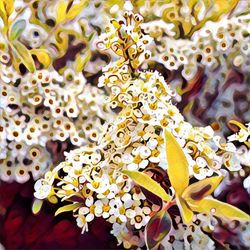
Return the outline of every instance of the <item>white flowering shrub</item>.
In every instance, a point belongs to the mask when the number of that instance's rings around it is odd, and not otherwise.
[[[214,230],[219,220],[227,221],[234,220],[240,221],[240,227],[244,228],[249,219],[249,215],[237,208],[227,203],[214,198],[218,186],[222,185],[230,172],[240,171],[244,176],[246,165],[250,166],[247,156],[249,152],[245,146],[238,148],[239,144],[233,144],[232,141],[238,141],[249,146],[248,136],[250,130],[239,122],[231,121],[240,127],[240,132],[230,136],[227,141],[222,138],[210,126],[202,127],[196,127],[187,122],[176,106],[176,92],[165,80],[159,72],[150,70],[143,70],[142,65],[151,57],[150,44],[153,39],[142,28],[142,15],[125,12],[122,20],[111,19],[110,24],[100,37],[97,46],[100,50],[111,51],[115,54],[113,61],[103,69],[103,73],[99,80],[98,86],[106,89],[109,94],[103,105],[105,110],[111,109],[115,113],[108,122],[102,125],[102,133],[95,145],[91,144],[79,148],[66,153],[66,160],[50,171],[46,172],[45,176],[36,182],[34,195],[37,199],[34,204],[33,210],[39,209],[42,198],[54,203],[58,200],[68,202],[57,210],[56,214],[72,210],[77,224],[81,228],[83,233],[88,231],[90,223],[97,217],[101,217],[113,225],[111,232],[125,248],[142,248],[145,244],[150,249],[160,247],[167,249],[182,249],[184,244],[188,249],[215,248],[213,239],[206,234]]]

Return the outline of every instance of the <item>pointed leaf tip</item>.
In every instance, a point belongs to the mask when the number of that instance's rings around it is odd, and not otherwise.
[[[136,171],[123,170],[122,173],[128,176],[140,186],[146,189],[159,197],[163,200],[166,201],[170,201],[170,197],[162,187],[148,175],[142,172]]]
[[[43,204],[43,200],[35,199],[32,206],[32,210],[33,214],[35,214],[39,213],[41,209]]]
[[[188,163],[185,155],[182,148],[181,148],[179,144],[176,140],[175,138],[169,131],[165,130],[166,148],[166,154],[168,165],[168,173],[171,184],[174,188],[177,194],[181,196],[182,193],[188,185],[189,184],[189,180]]]
[[[57,210],[55,213],[55,216],[59,215],[61,213],[65,212],[72,211],[77,208],[81,206],[81,204],[79,203],[76,203],[72,204],[66,205],[62,207],[61,207],[58,209]]]
[[[202,200],[190,203],[188,204],[192,207],[193,211],[199,212],[200,213],[211,214],[218,217],[225,217],[234,220],[239,220],[250,221],[250,216],[244,212],[237,208],[231,205],[212,198],[205,198]]]

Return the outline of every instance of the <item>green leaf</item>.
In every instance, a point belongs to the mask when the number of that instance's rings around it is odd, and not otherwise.
[[[210,214],[211,214],[218,217],[225,217],[234,220],[241,220],[250,221],[250,216],[244,212],[237,208],[233,206],[223,202],[217,200],[212,198],[204,198],[203,200],[190,202],[190,200],[188,203],[191,207],[193,211],[201,213]]]
[[[35,70],[35,65],[33,59],[29,50],[21,43],[17,41],[13,41],[10,44],[14,52],[17,56],[30,72],[34,72]]]
[[[40,211],[43,204],[43,200],[35,199],[32,206],[32,210],[33,214],[36,214]]]
[[[58,209],[57,210],[55,213],[55,217],[56,216],[61,213],[71,211],[81,206],[81,203],[75,203],[73,204],[66,205],[62,207],[61,207]]]
[[[10,40],[14,40],[18,38],[25,28],[26,26],[26,21],[22,19],[20,20],[15,23],[14,24],[11,28],[10,35]]]
[[[214,177],[210,177],[192,184],[185,189],[182,195],[183,199],[187,201],[191,200],[189,199],[196,200],[200,200],[209,195],[215,190],[223,178],[222,176],[216,176]]]
[[[145,231],[145,238],[146,244],[148,249],[152,249],[160,244],[161,242],[167,235],[170,231],[172,226],[172,221],[167,211],[162,210],[158,212],[151,218],[146,226]]]
[[[163,200],[166,201],[170,201],[170,197],[169,196],[166,192],[161,186],[160,184],[159,184],[155,181],[148,175],[142,172],[136,171],[123,170],[122,173],[128,176],[133,180],[140,186],[148,190],[159,197]]]
[[[166,153],[168,165],[168,173],[171,184],[174,188],[176,192],[179,196],[181,196],[183,191],[185,190],[189,183],[189,179],[188,164],[186,157],[182,149],[174,137],[169,131],[165,130],[166,146]]]

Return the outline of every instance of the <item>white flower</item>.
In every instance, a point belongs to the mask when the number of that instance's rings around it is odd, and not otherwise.
[[[144,196],[143,192],[140,191],[139,193],[135,192],[133,195],[133,200],[138,200],[136,201],[145,200],[146,199],[145,194]]]
[[[95,215],[98,217],[102,216],[105,219],[109,217],[110,215],[109,210],[110,212],[109,199],[105,198],[104,199],[98,200],[94,203],[95,207]]]
[[[86,222],[89,222],[93,220],[94,218],[95,205],[93,204],[94,200],[93,197],[88,197],[85,201],[85,203],[86,207],[81,207],[79,210],[79,215],[84,215],[86,219]]]
[[[15,170],[15,179],[18,180],[16,181],[20,183],[24,183],[30,179],[30,176],[28,172],[25,167],[19,166],[21,167],[17,167]]]
[[[126,209],[120,198],[121,197],[117,197],[109,201],[110,208],[110,212],[109,210],[110,215],[113,215],[115,219],[116,218],[119,218],[122,222],[126,222],[127,220],[126,216],[125,215]],[[113,221],[113,218],[110,219]]]
[[[51,184],[49,184],[46,180],[42,179],[40,179],[35,183],[34,187],[35,191],[34,196],[38,199],[43,199],[47,198],[50,193],[52,188]]]
[[[150,138],[147,143],[146,146],[150,149],[152,150],[156,148],[158,144],[158,141],[156,139]]]
[[[88,225],[86,221],[86,217],[82,214],[82,211],[80,211],[81,207],[79,210],[79,215],[78,215],[76,220],[77,224],[78,227],[82,228],[81,234],[82,232],[82,234],[86,231],[88,231]]]
[[[119,190],[118,186],[114,183],[110,185],[109,185],[108,189],[103,193],[97,195],[97,198],[103,198],[108,197],[106,198],[111,199],[115,197],[115,196],[119,191]]]
[[[127,168],[127,169],[131,171],[138,170],[139,166],[139,165],[135,163],[132,163],[128,165]]]
[[[94,179],[94,181],[92,181],[89,183],[87,183],[87,187],[91,190],[101,194],[108,190],[110,185],[109,181],[109,177],[105,174],[105,175],[100,176],[102,177],[97,177],[97,175]]]
[[[123,163],[128,164],[132,163],[134,158],[133,157],[130,153],[126,153],[122,155],[122,159],[121,159]]]
[[[148,147],[144,146],[141,146],[139,149],[140,156],[142,159],[146,159],[147,158],[151,155],[151,151]]]
[[[141,207],[136,207],[135,210],[134,218],[133,216],[130,221],[131,225],[134,225],[136,229],[139,229],[147,224],[150,219],[150,217],[149,215],[151,211],[150,210],[148,207],[140,208]]]
[[[187,158],[189,165],[190,174],[193,175],[194,175],[195,178],[199,180],[205,179],[207,176],[211,176],[213,174],[214,170],[210,168],[205,158],[201,157],[202,156],[197,157],[195,161],[193,159],[190,155],[187,155]]]
[[[114,223],[112,226],[112,228],[111,233],[116,237],[122,232],[126,233],[127,231],[128,233],[128,230],[126,226],[126,223],[118,224],[120,223]]]
[[[247,141],[247,139],[249,136],[249,131],[248,131],[245,129],[240,129],[240,131],[236,134],[234,134],[228,137],[229,142],[230,141],[233,141],[238,140],[239,142],[243,142]]]
[[[133,200],[131,194],[127,193],[126,193],[122,196],[121,200],[123,201],[124,205],[124,206],[126,209],[132,206],[134,201]]]

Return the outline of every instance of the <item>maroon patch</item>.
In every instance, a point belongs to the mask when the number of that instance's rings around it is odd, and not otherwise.
[[[194,200],[201,200],[206,192],[210,190],[212,186],[209,184],[203,188],[199,191],[191,194],[190,197]]]

